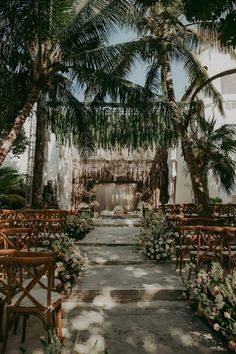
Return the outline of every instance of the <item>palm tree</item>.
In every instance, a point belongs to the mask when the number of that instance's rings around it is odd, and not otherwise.
[[[198,164],[192,144],[191,138],[188,131],[188,127],[185,123],[183,111],[177,101],[175,95],[172,74],[172,64],[173,60],[177,60],[183,63],[184,67],[187,72],[192,88],[187,94],[191,94],[193,87],[200,86],[202,82],[206,82],[207,73],[193,54],[194,49],[206,47],[207,38],[201,37],[194,29],[190,29],[181,22],[180,17],[182,10],[182,2],[178,0],[168,2],[160,1],[138,0],[136,1],[143,6],[146,16],[146,33],[152,34],[155,38],[164,39],[168,43],[157,56],[148,58],[151,63],[147,77],[146,83],[150,88],[155,87],[162,86],[162,91],[165,96],[172,111],[172,117],[179,134],[183,153],[188,168],[196,203],[198,207],[199,213],[208,213],[209,198]],[[211,84],[210,86],[205,86],[204,94],[211,96],[222,112],[223,111],[221,97]]]
[[[12,1],[0,4],[0,31],[2,63],[23,76],[27,95],[8,134],[2,140],[0,151],[0,165],[1,165],[20,131],[34,104],[38,101],[37,120],[36,161],[34,168],[34,194],[33,201],[36,206],[40,201],[42,190],[42,179],[44,147],[44,131],[46,124],[46,103],[50,100],[53,104],[51,124],[55,132],[61,134],[61,137],[83,146],[91,142],[88,132],[88,111],[85,105],[79,101],[75,86],[84,89],[94,89],[99,81],[100,86],[104,78],[113,81],[113,85],[107,88],[108,92],[124,97],[124,91],[128,83],[119,82],[119,78],[128,71],[133,62],[129,59],[133,43],[122,46],[110,46],[109,48],[104,46],[109,36],[119,24],[124,23],[133,9],[127,0],[116,1],[112,0],[86,0],[81,2],[65,0],[30,0]],[[119,68],[119,76],[110,77],[115,68]]]
[[[133,10],[128,1],[124,0],[117,1],[113,0],[87,0],[79,2],[68,0],[24,0],[15,1],[11,0],[0,4],[0,41],[1,61],[19,73],[27,77],[27,98],[18,113],[11,130],[2,141],[0,152],[0,165],[1,165],[20,131],[33,106],[42,94],[52,94],[62,101],[67,110],[67,115],[77,116],[76,123],[86,118],[84,105],[76,98],[73,85],[75,81],[78,87],[86,89],[87,84],[93,85],[94,80],[100,77],[104,72],[108,77],[112,70],[124,61],[128,46],[123,49],[119,46],[104,47],[108,37],[116,28],[120,24],[125,22],[127,17]],[[121,70],[126,71],[131,64],[127,61]]]
[[[25,206],[26,205],[25,192],[25,188],[23,179],[14,168],[10,167],[1,167],[0,170],[0,208],[21,208]]]
[[[202,116],[200,116],[196,119],[197,125],[192,124],[193,128],[191,133],[191,137],[193,142],[193,146],[198,166],[201,172],[204,187],[209,197],[208,181],[209,173],[217,180],[220,180],[222,186],[228,194],[230,194],[234,185],[236,173],[235,170],[236,163],[232,158],[232,153],[236,153],[236,141],[235,139],[236,129],[235,125],[229,124],[225,124],[219,128],[215,128],[216,121],[214,118],[207,120]]]

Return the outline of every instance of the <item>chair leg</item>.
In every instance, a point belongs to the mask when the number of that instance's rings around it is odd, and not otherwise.
[[[56,311],[57,318],[58,330],[58,335],[61,342],[63,341],[62,326],[62,315],[61,304],[58,309]]]
[[[4,312],[4,305],[5,305],[4,301],[0,301],[0,322],[1,320],[0,327],[0,342],[3,342],[3,327],[2,327]]]
[[[18,334],[17,333],[17,331],[19,323],[19,316],[20,318],[19,314],[15,313],[17,314],[14,314],[13,328],[12,333],[14,335]]]
[[[27,320],[28,320],[30,316],[28,315],[23,315],[23,323],[22,330],[21,343],[24,343],[25,342],[26,332],[26,328]]]
[[[6,319],[5,326],[4,337],[2,346],[1,350],[1,354],[5,354],[6,352],[7,345],[9,332],[10,331],[11,323],[11,312],[8,307],[6,310]]]

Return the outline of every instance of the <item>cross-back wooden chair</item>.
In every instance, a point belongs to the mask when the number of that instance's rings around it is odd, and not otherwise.
[[[176,269],[179,267],[179,274],[182,275],[183,266],[186,260],[189,260],[189,253],[195,249],[196,249],[196,244],[195,242],[197,237],[196,226],[181,226],[177,228],[176,235]]]
[[[225,231],[226,239],[224,245],[224,249],[223,254],[226,259],[227,269],[227,270],[230,274],[236,266],[236,227],[225,227]]]
[[[23,333],[23,338],[25,335],[25,327],[26,323],[25,319],[30,315],[34,315],[41,319],[45,330],[48,331],[53,326],[57,328],[60,340],[63,340],[62,333],[61,308],[62,296],[57,292],[52,290],[53,286],[54,271],[56,259],[55,253],[47,253],[37,254],[29,252],[24,253],[20,252],[16,252],[10,257],[0,257],[0,265],[4,268],[7,275],[7,296],[6,315],[4,339],[1,351],[1,354],[6,353],[7,342],[12,320],[15,314],[24,316]],[[24,277],[26,273],[27,281],[26,283]],[[47,279],[46,284],[43,279]],[[57,319],[57,326],[56,323],[56,317]]]
[[[7,280],[7,276],[4,268],[1,264],[0,266],[0,342],[4,341],[3,340],[3,331],[2,326],[3,320],[4,308],[6,301],[8,293],[7,294],[8,289]],[[14,250],[16,249],[9,249],[5,250],[0,250],[0,257],[5,256],[11,256],[18,251]]]
[[[13,249],[22,250],[20,249],[30,250],[31,247],[36,247],[37,243],[38,234],[36,230],[33,228],[25,228],[21,227],[17,228],[13,227],[14,228],[10,228],[0,229],[0,248],[2,243],[4,249],[8,249],[9,248]]]
[[[209,267],[212,261],[218,261],[223,266],[223,250],[225,235],[223,227],[211,226],[207,227],[207,226],[199,226],[195,228],[197,237],[193,240],[193,244],[194,250],[190,250],[190,264],[195,264],[195,271],[197,275],[201,267],[205,264]],[[190,266],[189,271],[188,280],[191,278],[192,267]]]

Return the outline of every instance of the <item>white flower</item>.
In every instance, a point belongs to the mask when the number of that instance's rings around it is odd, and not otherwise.
[[[215,323],[213,327],[215,331],[219,331],[221,327],[220,326],[218,323]]]
[[[224,317],[230,319],[231,317],[230,313],[226,311],[224,313]]]

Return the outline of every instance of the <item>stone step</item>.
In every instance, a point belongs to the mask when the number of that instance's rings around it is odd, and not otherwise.
[[[110,245],[108,244],[115,245],[117,244],[122,245],[132,245],[136,243],[138,238],[139,230],[141,230],[137,227],[115,227],[117,228],[107,226],[107,227],[97,227],[87,234],[83,240],[78,241],[78,244],[83,245]]]
[[[141,218],[97,218],[99,219],[93,218],[92,221],[94,226],[99,227],[105,226],[120,227],[128,227],[126,226],[133,227],[141,226],[142,220]]]
[[[70,354],[76,352],[83,354],[104,354],[106,348],[109,354],[205,354],[228,353],[226,346],[216,337],[216,332],[210,330],[208,326],[197,318],[192,310],[189,309],[184,302],[178,301],[160,301],[146,302],[138,304],[131,303],[113,304],[104,308],[97,306],[92,306],[86,303],[82,306],[72,299],[69,302],[64,304],[64,315],[66,319],[64,325],[66,329],[65,334],[65,339],[62,354]]]
[[[142,263],[143,264],[123,265],[89,265],[75,286],[73,292],[81,294],[84,291],[86,295],[91,289],[91,293],[94,293],[94,290],[103,293],[108,291],[109,295],[113,291],[115,295],[116,290],[134,294],[139,293],[146,296],[146,294],[151,296],[164,291],[183,291],[184,287],[182,282],[178,274],[174,272],[170,264]]]
[[[80,247],[81,252],[87,255],[90,264],[94,264],[119,265],[119,264],[124,265],[136,264],[149,263],[153,263],[153,261],[146,259],[142,253],[137,251],[134,246],[126,245],[126,247],[122,246],[119,244],[115,244],[115,247],[111,247],[111,244],[105,245],[85,245],[81,244]]]
[[[182,301],[184,288],[174,289],[159,289],[154,287],[154,288],[145,289],[141,288],[131,289],[92,289],[81,289],[73,290],[71,296],[71,302],[75,301],[82,306],[85,303],[90,303],[96,306],[104,308],[113,306],[114,304],[125,303],[136,303],[137,305],[144,302],[150,302],[163,300],[168,301]]]

